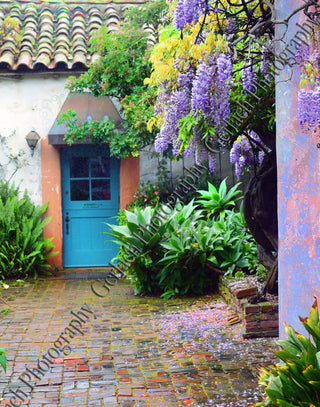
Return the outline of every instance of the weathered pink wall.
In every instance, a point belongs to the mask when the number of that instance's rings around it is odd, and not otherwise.
[[[320,140],[317,136],[305,136],[299,126],[297,108],[297,100],[300,77],[297,69],[295,69],[292,79],[288,79],[291,71],[287,68],[278,72],[276,89],[277,121],[277,154],[278,176],[278,207],[279,229],[279,296],[280,336],[285,337],[284,326],[285,321],[302,332],[298,316],[307,316],[313,301],[313,296],[320,296],[320,176],[320,149],[317,149],[317,144]],[[284,18],[293,10],[304,4],[303,0],[276,0],[277,19]],[[290,43],[300,29],[296,26],[296,22],[303,23],[306,18],[301,10],[291,21],[285,39],[286,45]],[[283,26],[277,26],[278,36],[283,32]],[[285,48],[284,44],[278,43],[279,49]]]

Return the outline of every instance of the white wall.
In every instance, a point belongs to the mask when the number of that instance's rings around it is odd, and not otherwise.
[[[56,118],[69,92],[64,88],[67,76],[49,74],[37,75],[31,74],[18,77],[0,76],[0,179],[8,180],[18,166],[18,170],[11,179],[19,186],[21,191],[27,190],[34,203],[40,205],[42,201],[41,196],[41,176],[40,143],[39,141],[32,158],[25,137],[32,128],[36,130],[42,139],[46,138],[48,133]],[[16,156],[20,151],[22,155],[15,162],[9,159],[8,155]]]

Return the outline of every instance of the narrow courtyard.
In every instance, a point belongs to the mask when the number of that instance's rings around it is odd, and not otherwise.
[[[274,339],[263,339],[244,340],[241,335],[241,324],[229,324],[235,320],[234,311],[226,305],[220,296],[216,295],[174,300],[135,296],[133,289],[128,282],[122,281],[111,289],[107,297],[99,298],[91,291],[91,281],[83,279],[64,279],[60,277],[40,280],[23,287],[10,287],[8,294],[15,295],[10,313],[2,318],[0,328],[1,345],[7,350],[8,362],[7,373],[2,372],[0,378],[2,397],[1,405],[27,405],[33,407],[79,406],[160,406],[170,407],[181,406],[205,406],[244,407],[260,400],[262,391],[257,382],[258,367],[276,361],[270,349],[275,349]]]

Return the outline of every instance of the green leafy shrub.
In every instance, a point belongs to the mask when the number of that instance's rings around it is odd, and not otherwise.
[[[156,222],[155,217],[155,208],[149,207],[143,208],[135,207],[132,212],[125,210],[127,221],[125,225],[109,225],[111,229],[111,235],[116,239],[115,242],[120,245],[120,251],[118,255],[114,260],[119,260],[126,263],[130,260],[130,267],[127,271],[127,275],[131,278],[135,286],[135,290],[136,294],[159,293],[160,290],[159,283],[156,277],[158,272],[157,262],[163,257],[163,249],[159,243],[164,240],[164,234],[167,226],[165,222],[157,228],[156,234],[148,226]]]
[[[26,190],[22,199],[19,199],[18,190],[15,186],[1,181],[0,188],[0,275],[2,279],[7,278],[23,278],[32,275],[36,278],[39,273],[45,271],[48,266],[45,258],[56,253],[48,253],[55,247],[51,241],[53,239],[48,239],[43,236],[43,227],[49,222],[50,218],[41,219],[47,208],[48,202],[40,207],[35,206],[31,201]]]
[[[198,191],[199,193],[199,190],[204,190],[208,187],[208,183],[215,185],[213,186],[220,185],[221,181],[221,180],[217,175],[216,173],[212,172],[211,172],[207,169],[206,171],[202,172],[202,173],[196,181],[189,176],[187,171],[185,171],[184,178],[187,181],[193,184],[194,184],[194,189]],[[195,194],[195,190],[190,190],[190,191],[186,193],[183,199],[183,201],[185,204],[189,203],[192,199],[194,199]],[[208,168],[208,165],[204,163],[203,165]],[[182,179],[177,180],[182,182]]]
[[[121,226],[109,225],[111,229],[111,234],[120,246],[120,252],[116,259],[127,262],[130,257],[130,266],[128,270],[128,275],[132,280],[136,289],[136,293],[150,293],[159,294],[166,298],[178,295],[202,294],[214,290],[217,285],[217,272],[224,273],[231,276],[240,271],[253,272],[258,265],[256,244],[245,222],[242,204],[239,212],[226,209],[234,204],[234,199],[239,192],[236,186],[231,189],[231,193],[227,193],[224,180],[217,193],[223,201],[217,199],[215,204],[210,207],[201,208],[192,201],[185,205],[179,203],[172,209],[160,204],[155,208],[149,206],[145,208],[136,207],[129,211],[121,212]],[[161,225],[155,218],[158,213],[162,214]],[[201,191],[202,195],[206,196],[206,191]],[[214,212],[215,217],[211,216]]]
[[[6,374],[7,361],[6,354],[6,350],[2,348],[0,348],[0,364]]]
[[[160,295],[166,298],[178,295],[200,294],[211,291],[218,286],[211,270],[205,264],[216,250],[224,250],[219,245],[219,239],[215,239],[214,235],[207,223],[202,219],[203,213],[197,209],[192,200],[188,205],[184,206],[178,204],[174,210],[164,205],[163,209],[169,216],[157,227],[151,226],[160,223],[155,219],[158,213],[155,208],[148,207],[144,209],[136,208],[131,212],[126,210],[127,220],[126,225],[120,226],[111,225],[111,235],[116,238],[116,242],[122,247],[116,259],[126,262],[130,259],[130,266],[128,270],[128,275],[134,283],[136,293],[146,294],[151,293]]]
[[[217,220],[213,222],[213,226],[215,234],[215,239],[219,238],[221,242],[220,244],[223,248],[215,258],[210,259],[215,265],[225,271],[225,275],[233,275],[237,269],[241,269],[247,272],[254,272],[258,266],[257,249],[255,241],[250,231],[247,227],[243,211],[243,205],[241,204],[239,212],[227,210],[220,214]]]
[[[280,340],[276,342],[282,349],[275,352],[281,361],[276,365],[261,369],[260,378],[259,383],[265,387],[266,395],[265,401],[255,404],[256,407],[268,406],[291,407],[313,407],[320,406],[320,328],[318,306],[315,301],[310,312],[309,318],[299,318],[309,335],[309,339],[294,330],[291,326],[287,325],[286,328],[287,340]]]
[[[172,193],[174,183],[172,183],[169,176],[169,172],[166,168],[166,160],[161,160],[158,165],[157,177],[158,181],[155,183],[148,181],[145,183],[139,183],[137,190],[134,192],[133,201],[128,205],[128,209],[131,210],[136,207],[144,208],[148,206],[154,207],[160,202],[165,202],[166,198]]]
[[[168,232],[169,241],[160,243],[165,250],[164,256],[158,263],[160,267],[158,274],[159,280],[164,292],[162,296],[167,299],[174,295],[197,294],[201,294],[212,291],[217,288],[218,281],[216,275],[212,273],[211,269],[207,267],[207,262],[212,260],[217,252],[222,250],[219,239],[215,239],[213,231],[205,221],[201,220],[197,222],[193,222],[194,216],[189,219],[185,219],[178,234],[171,233],[169,232],[173,225],[169,223]],[[194,215],[201,214],[198,210]],[[186,208],[193,203],[191,201]],[[191,226],[192,222],[195,225]]]
[[[208,186],[208,190],[201,190],[197,191],[200,195],[199,200],[198,198],[197,203],[201,204],[204,209],[208,212],[208,216],[216,216],[220,214],[224,214],[225,210],[231,208],[235,206],[235,201],[243,197],[238,195],[242,193],[238,188],[241,183],[238,183],[232,187],[229,191],[227,191],[226,180],[225,178],[221,183],[218,189],[213,185],[209,181]]]
[[[133,201],[129,205],[129,210],[137,207],[144,208],[148,206],[155,207],[159,201],[160,196],[160,192],[159,183],[154,184],[149,181],[146,183],[139,183],[138,189],[134,192]]]

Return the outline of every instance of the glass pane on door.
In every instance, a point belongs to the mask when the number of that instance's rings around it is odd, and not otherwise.
[[[90,199],[89,182],[88,180],[71,180],[71,201],[86,201]]]
[[[73,178],[85,178],[89,177],[89,159],[86,157],[72,157],[70,161],[70,177]]]
[[[111,199],[110,180],[106,180],[100,179],[98,180],[92,180],[92,200],[109,200]]]
[[[91,177],[94,178],[109,178],[110,176],[110,161],[108,158],[100,157],[92,157],[91,160]]]

